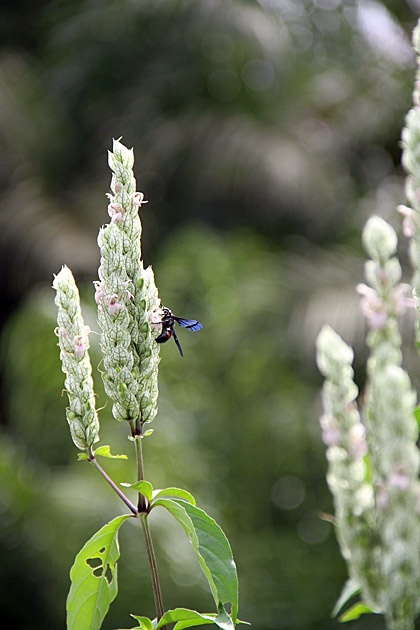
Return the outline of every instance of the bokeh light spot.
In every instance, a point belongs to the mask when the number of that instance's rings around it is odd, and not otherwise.
[[[303,501],[305,497],[305,488],[303,482],[298,477],[290,475],[291,476],[285,476],[281,478],[273,485],[271,493],[273,502],[281,509],[286,510],[291,510],[297,508]]]
[[[249,89],[259,92],[268,89],[273,84],[275,73],[272,65],[268,61],[262,60],[252,59],[245,64],[242,71],[242,78]]]
[[[299,522],[297,528],[298,534],[303,541],[309,544],[319,544],[325,541],[329,536],[331,529],[331,525],[320,518],[318,514],[313,512],[309,512],[302,517],[302,518]]]

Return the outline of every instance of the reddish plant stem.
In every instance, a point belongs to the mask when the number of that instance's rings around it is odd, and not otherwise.
[[[112,480],[102,468],[98,463],[95,457],[92,454],[89,458],[89,461],[100,473],[111,487],[135,516],[139,513],[136,507],[124,494]]]

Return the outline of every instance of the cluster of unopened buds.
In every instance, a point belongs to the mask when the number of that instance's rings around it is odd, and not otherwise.
[[[360,306],[362,314],[366,317],[369,327],[372,329],[379,330],[385,328],[389,315],[396,316],[403,315],[408,307],[415,307],[415,301],[411,296],[411,286],[406,283],[400,283],[390,292],[390,296],[387,301],[382,297],[378,293],[374,288],[370,287],[363,283],[357,285],[356,290],[361,296]]]

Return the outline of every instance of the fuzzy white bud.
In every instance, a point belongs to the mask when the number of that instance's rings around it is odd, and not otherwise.
[[[388,259],[396,252],[397,246],[397,236],[393,228],[387,222],[377,215],[373,215],[367,222],[362,234],[362,240],[365,248],[371,258],[375,261]]]

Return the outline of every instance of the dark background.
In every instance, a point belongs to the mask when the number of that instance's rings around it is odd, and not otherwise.
[[[98,227],[108,220],[106,195],[110,179],[106,151],[116,137],[135,150],[135,176],[149,203],[142,207],[144,261],[153,265],[162,301],[178,315],[200,319],[204,330],[194,335],[179,331],[185,357],[181,359],[172,341],[161,348],[159,414],[154,423],[155,433],[145,442],[146,476],[156,487],[175,485],[187,488],[220,524],[230,540],[240,575],[240,617],[251,622],[254,630],[314,630],[340,627],[329,615],[347,575],[332,528],[319,514],[333,511],[325,479],[326,463],[318,426],[320,377],[314,362],[314,340],[322,324],[329,321],[356,350],[356,377],[363,387],[365,353],[364,330],[354,286],[363,278],[362,225],[371,214],[378,213],[400,229],[395,206],[404,201],[404,177],[400,165],[399,135],[411,100],[415,64],[409,38],[420,12],[419,0],[93,0],[3,1],[0,10],[0,159],[1,327],[0,472],[0,616],[16,630],[64,628],[69,568],[82,545],[100,526],[124,510],[101,479],[86,463],[78,463],[65,421],[63,379],[56,345],[52,277],[65,262],[73,271],[81,290],[85,320],[97,332],[92,285],[98,267]],[[181,528],[161,513],[152,518],[166,608],[184,606],[212,612],[214,604]],[[134,626],[128,612],[153,617],[154,608],[144,548],[139,530],[127,523],[121,532],[120,592],[102,627],[106,629]],[[134,457],[125,426],[111,419],[110,405],[101,412],[101,443],[112,443],[112,451],[130,454],[129,464],[105,460],[105,468],[118,481],[134,481]],[[100,362],[97,334],[90,335],[98,408],[106,402],[96,365]],[[407,365],[416,384],[420,367],[412,343],[412,322],[405,322],[408,344]],[[368,616],[347,628],[383,628],[382,619]],[[402,236],[400,257],[410,275]]]

